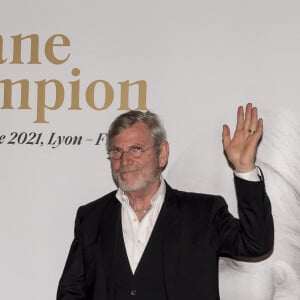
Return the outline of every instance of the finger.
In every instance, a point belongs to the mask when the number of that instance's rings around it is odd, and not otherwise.
[[[257,125],[255,133],[248,136],[248,138],[251,138],[251,143],[249,139],[249,141],[253,146],[254,144],[256,148],[262,136],[263,132],[263,119],[260,118],[257,123]]]
[[[249,130],[250,128],[251,123],[252,109],[252,104],[250,103],[249,102],[246,106],[245,118],[244,127],[245,130]]]
[[[262,137],[263,131],[263,119],[260,118],[257,123],[257,125],[255,135],[258,140]]]
[[[236,130],[240,130],[243,129],[244,125],[244,110],[243,106],[239,106],[237,112],[237,119]]]
[[[253,107],[251,111],[251,122],[249,128],[246,129],[248,130],[252,130],[250,131],[255,132],[257,129],[258,123],[257,125],[258,121],[257,108],[255,107]]]
[[[224,150],[230,143],[231,141],[230,133],[230,129],[228,125],[223,125],[222,138]]]
[[[257,133],[261,133],[262,135],[263,129],[263,120],[264,119],[260,118],[257,123],[257,131],[256,129]]]

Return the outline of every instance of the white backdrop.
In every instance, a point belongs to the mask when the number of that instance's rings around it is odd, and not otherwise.
[[[222,152],[221,131],[223,122],[234,125],[237,106],[251,101],[258,107],[265,124],[265,134],[258,153],[258,162],[263,168],[269,193],[273,204],[276,231],[274,256],[259,264],[239,263],[223,259],[220,264],[220,287],[221,299],[278,299],[299,300],[300,270],[300,227],[298,219],[300,208],[300,157],[299,153],[300,109],[300,5],[298,1],[139,1],[135,0],[111,1],[47,1],[33,0],[23,1],[11,0],[2,3],[0,13],[0,175],[0,232],[1,236],[0,259],[0,300],[55,300],[56,289],[73,235],[74,216],[79,205],[92,201],[115,188],[111,179],[103,141],[95,145],[98,135],[106,132],[110,121],[120,113],[120,82],[144,80],[147,84],[146,97],[147,108],[157,112],[162,118],[167,130],[171,149],[171,157],[164,176],[173,187],[223,195],[228,201],[232,212],[237,213],[232,176]],[[45,119],[49,123],[35,122],[41,110],[41,91],[37,98],[38,81],[59,80],[65,93],[62,105],[53,110],[45,108]],[[114,92],[112,104],[104,110],[93,110],[85,99],[86,88],[95,80],[105,80]],[[7,93],[7,81],[28,80],[28,107],[20,109],[20,88],[13,86],[11,107],[4,101],[5,87]],[[55,148],[48,143],[53,132],[57,136],[83,136],[82,145],[62,145]],[[39,62],[32,60],[29,39],[22,41],[20,63],[17,59],[16,35],[24,36],[35,34],[39,39],[34,53]],[[69,110],[72,98],[70,81],[80,85],[79,100],[81,110]],[[109,91],[103,88],[103,83],[98,83],[95,95],[95,106],[102,108]],[[49,107],[55,106],[55,89],[49,85],[46,89],[45,100]],[[137,106],[137,89],[133,87],[130,91],[129,106],[134,110]],[[53,43],[65,46],[53,46],[52,57],[48,39],[57,34],[67,37],[64,43],[58,36]],[[35,145],[27,144],[29,137],[34,137]],[[73,68],[81,70],[79,75],[72,75]],[[53,58],[60,59],[60,64],[53,63]]]

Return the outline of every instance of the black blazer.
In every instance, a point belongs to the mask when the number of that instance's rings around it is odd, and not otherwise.
[[[218,196],[183,192],[173,189],[167,185],[165,201],[161,211],[163,219],[163,263],[166,291],[169,300],[212,300],[219,299],[218,282],[218,256],[243,257],[257,257],[265,255],[273,249],[273,222],[270,203],[265,191],[264,182],[250,182],[235,177],[236,190],[238,201],[239,219],[234,218],[228,211],[227,205],[222,197]],[[113,287],[111,283],[114,276],[114,254],[117,223],[121,221],[120,211],[121,205],[115,196],[115,191],[78,209],[75,225],[75,235],[59,285],[56,300],[113,300]]]

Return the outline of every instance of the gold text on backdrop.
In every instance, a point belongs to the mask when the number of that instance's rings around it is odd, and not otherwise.
[[[52,78],[34,81],[36,92],[36,109],[36,118],[34,123],[50,123],[46,119],[46,110],[57,110],[63,107],[66,101],[65,96],[66,87],[61,81]],[[33,108],[30,102],[29,96],[33,87],[28,79],[24,78],[14,81],[7,79],[0,80],[0,91],[3,95],[3,104],[0,109],[14,109],[29,110]],[[104,110],[111,106],[114,100],[114,89],[111,83],[106,80],[99,79],[91,81],[85,89],[85,101],[89,107],[95,110]],[[40,37],[36,34],[24,36],[20,34],[11,37],[13,42],[12,45],[12,57],[9,64],[24,64],[24,60],[23,42],[29,39],[30,56],[25,64],[41,64],[40,57]],[[147,82],[144,80],[139,80],[132,82],[127,80],[118,82],[120,93],[119,105],[118,110],[127,110],[131,109],[129,105],[130,100],[130,86],[134,91],[137,95],[137,107],[134,109],[143,110],[147,110],[146,96],[147,94]],[[60,65],[65,63],[70,57],[70,51],[61,55],[61,48],[57,49],[62,57],[58,58],[54,48],[58,47],[70,47],[70,40],[66,35],[60,34],[54,34],[47,39],[44,48],[44,53],[47,60],[50,64]],[[70,99],[67,100],[68,110],[82,110],[80,95],[80,79],[67,82],[71,85],[67,88],[70,93]],[[8,58],[4,58],[4,41],[2,35],[0,35],[0,64],[8,63]],[[72,68],[72,75],[75,77],[80,75],[80,68]],[[14,92],[20,96],[16,101],[13,97],[13,87],[19,88]],[[101,93],[101,98],[97,95]]]

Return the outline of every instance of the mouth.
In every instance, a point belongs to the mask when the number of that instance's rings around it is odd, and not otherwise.
[[[136,173],[140,171],[139,169],[135,168],[133,169],[122,169],[117,171],[116,174],[118,176],[123,179],[130,178],[133,176],[135,176]]]
[[[119,169],[117,172],[117,173],[122,174],[130,173],[132,172],[136,172],[140,170],[141,169],[135,168],[121,168],[123,169]]]

